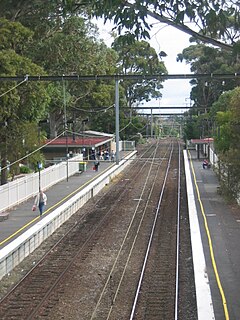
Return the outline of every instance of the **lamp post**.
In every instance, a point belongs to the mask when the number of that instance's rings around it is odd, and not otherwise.
[[[39,174],[39,193],[41,189],[41,175],[42,163],[41,162],[37,162],[37,166]]]

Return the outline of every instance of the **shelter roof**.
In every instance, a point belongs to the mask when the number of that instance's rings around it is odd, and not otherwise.
[[[210,138],[196,139],[191,139],[191,143],[194,144],[208,144],[213,142],[214,140],[215,139],[208,137]]]
[[[99,137],[95,136],[96,137],[90,136],[76,136],[74,140],[72,136],[67,136],[69,137],[61,137],[51,141],[50,139],[46,141],[47,145],[46,144],[45,148],[57,147],[61,147],[66,146],[66,144],[70,147],[97,147],[102,145],[112,140],[112,138],[104,136]]]

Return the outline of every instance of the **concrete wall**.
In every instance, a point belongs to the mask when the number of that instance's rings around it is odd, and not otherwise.
[[[106,172],[104,173],[67,201],[33,226],[24,233],[0,250],[0,279],[7,274],[32,252],[47,238],[77,211],[90,199],[94,196],[117,175],[129,165],[136,155],[136,151],[134,151],[118,164],[112,167]]]

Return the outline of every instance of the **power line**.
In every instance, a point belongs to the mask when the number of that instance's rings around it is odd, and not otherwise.
[[[11,88],[5,92],[0,95],[0,98],[4,96],[5,95],[19,86],[24,83],[28,80],[28,76],[25,76],[25,79],[19,83],[15,86]]]
[[[110,109],[115,107],[115,104],[111,105],[111,106],[100,109],[96,109],[95,111],[93,110],[88,110],[80,108],[73,106],[69,106],[72,108],[79,111],[83,111],[88,113],[92,113],[105,112]]]

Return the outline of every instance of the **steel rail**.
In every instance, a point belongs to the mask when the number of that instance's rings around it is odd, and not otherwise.
[[[180,210],[181,202],[180,198],[181,194],[181,165],[180,146],[178,142],[178,144],[179,150],[178,148],[179,153],[178,172],[178,188],[177,207],[177,227],[176,246],[176,273],[175,292],[175,298],[174,315],[174,319],[177,320],[178,318],[178,312],[179,292],[179,266],[180,246]]]

